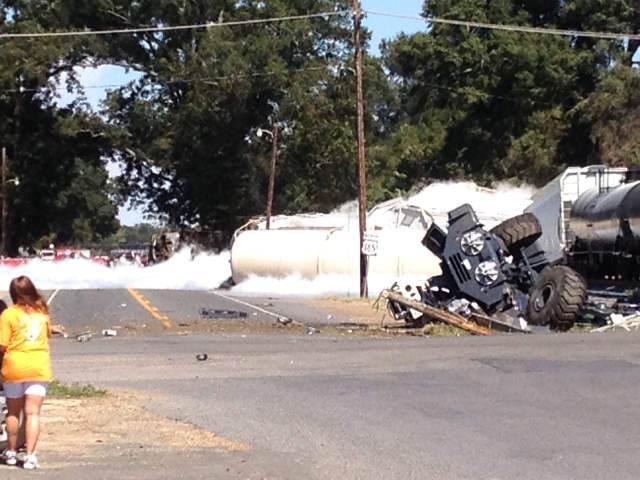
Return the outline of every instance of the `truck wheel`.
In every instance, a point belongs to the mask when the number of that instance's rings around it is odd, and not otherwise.
[[[520,248],[529,246],[540,237],[542,230],[541,226],[537,218],[531,213],[525,213],[506,220],[492,229],[491,233],[502,239],[509,250],[516,250]]]
[[[531,291],[526,311],[527,320],[532,324],[541,325],[549,325],[551,330],[560,331],[567,331],[573,326],[579,314],[586,295],[586,284],[578,274],[570,268],[565,266],[556,266],[544,269]]]

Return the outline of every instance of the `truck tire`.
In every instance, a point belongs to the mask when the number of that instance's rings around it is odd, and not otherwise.
[[[536,216],[531,213],[525,213],[506,220],[492,229],[491,233],[497,236],[503,240],[506,246],[510,251],[519,249],[530,245],[539,238],[542,232],[541,226]]]
[[[537,325],[549,325],[550,330],[561,331],[567,331],[573,326],[579,314],[586,295],[586,285],[582,278],[571,268],[564,266],[547,267],[537,279],[536,283],[530,292],[530,296],[526,311],[527,320],[531,323]]]

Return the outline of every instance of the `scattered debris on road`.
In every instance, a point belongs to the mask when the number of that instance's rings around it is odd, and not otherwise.
[[[416,310],[430,318],[447,323],[464,330],[477,335],[493,335],[494,333],[491,329],[480,325],[479,324],[453,312],[446,311],[402,296],[402,294],[389,290],[383,290],[379,296],[391,302],[400,303],[408,307]]]
[[[83,332],[79,334],[75,337],[78,342],[85,342],[91,340],[93,337],[94,333],[89,331],[87,332]]]
[[[211,308],[202,307],[199,312],[200,314],[200,318],[207,319],[231,319],[246,318],[248,313],[242,311],[230,310],[211,309]]]
[[[206,361],[208,359],[208,355],[205,353],[201,353],[203,354],[198,354],[196,355],[196,359],[199,361]]]

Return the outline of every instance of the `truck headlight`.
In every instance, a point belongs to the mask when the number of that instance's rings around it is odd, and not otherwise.
[[[474,256],[479,254],[483,249],[485,241],[483,232],[477,231],[470,231],[463,235],[460,241],[460,247],[464,253],[470,256]]]
[[[488,286],[496,282],[499,276],[499,268],[497,263],[493,261],[486,261],[479,264],[476,268],[474,274],[476,281],[482,285]]]

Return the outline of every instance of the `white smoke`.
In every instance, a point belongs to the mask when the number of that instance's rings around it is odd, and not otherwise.
[[[251,276],[246,280],[233,287],[231,291],[234,295],[245,296],[267,296],[317,298],[329,296],[359,297],[360,293],[360,278],[355,276],[337,275],[320,275],[312,280],[303,278],[299,275],[292,275],[285,278],[278,278]],[[389,277],[369,275],[367,279],[368,292],[370,297],[377,297],[380,291],[391,286]],[[425,278],[414,278],[415,282],[419,284],[423,282]]]
[[[56,262],[33,259],[22,265],[16,267],[0,266],[0,290],[7,289],[12,278],[22,275],[28,275],[40,290],[71,289],[112,289],[129,287],[144,289],[171,289],[202,290],[215,289],[230,276],[229,252],[224,252],[218,255],[200,254],[192,260],[189,249],[183,249],[171,257],[168,261],[146,267],[131,265],[118,265],[110,267],[84,259],[70,259]]]
[[[404,198],[388,201],[381,205],[402,201],[420,207],[430,214],[439,226],[446,228],[447,216],[448,212],[466,203],[471,204],[479,218],[487,228],[491,228],[506,219],[519,214],[531,203],[531,199],[535,191],[534,187],[526,186],[517,187],[509,184],[499,184],[496,189],[480,187],[471,182],[437,182],[429,185],[417,193]],[[358,215],[358,205],[356,201],[349,201],[328,214],[304,214],[292,216],[280,215],[271,218],[271,228],[312,227],[340,227],[347,231],[358,230],[359,226]],[[369,221],[375,223],[384,223],[384,219],[380,218],[385,212],[380,212],[374,207]]]
[[[165,262],[147,267],[124,265],[109,267],[87,260],[73,259],[56,262],[33,259],[18,267],[0,266],[0,290],[7,289],[12,278],[21,275],[28,275],[40,290],[73,289],[114,289],[118,288],[207,290],[216,289],[231,276],[230,253],[226,251],[220,254],[199,254],[193,260],[188,249],[183,249]],[[487,228],[521,212],[530,202],[533,188],[501,187],[497,190],[482,189],[471,183],[446,182],[433,184],[407,199],[407,202],[421,207],[431,214],[437,223],[446,228],[446,213],[464,203],[471,204]],[[337,275],[321,275],[310,281],[295,275],[282,279],[252,276],[232,288],[231,293],[241,295],[322,297],[328,295],[358,296],[360,287],[359,276]],[[273,228],[286,225],[307,226],[334,226],[356,231],[358,227],[356,202],[349,202],[329,215],[320,214],[272,217]],[[370,295],[374,296],[393,282],[394,278],[369,276],[368,281]]]
[[[482,188],[471,182],[439,182],[428,186],[415,195],[409,198],[408,201],[423,208],[433,216],[435,221],[442,227],[446,228],[446,221],[448,212],[466,203],[472,206],[480,220],[485,224],[486,228],[491,228],[506,219],[522,213],[525,207],[531,203],[531,198],[535,192],[535,188],[527,186],[521,187],[505,184],[501,184],[495,189]]]

